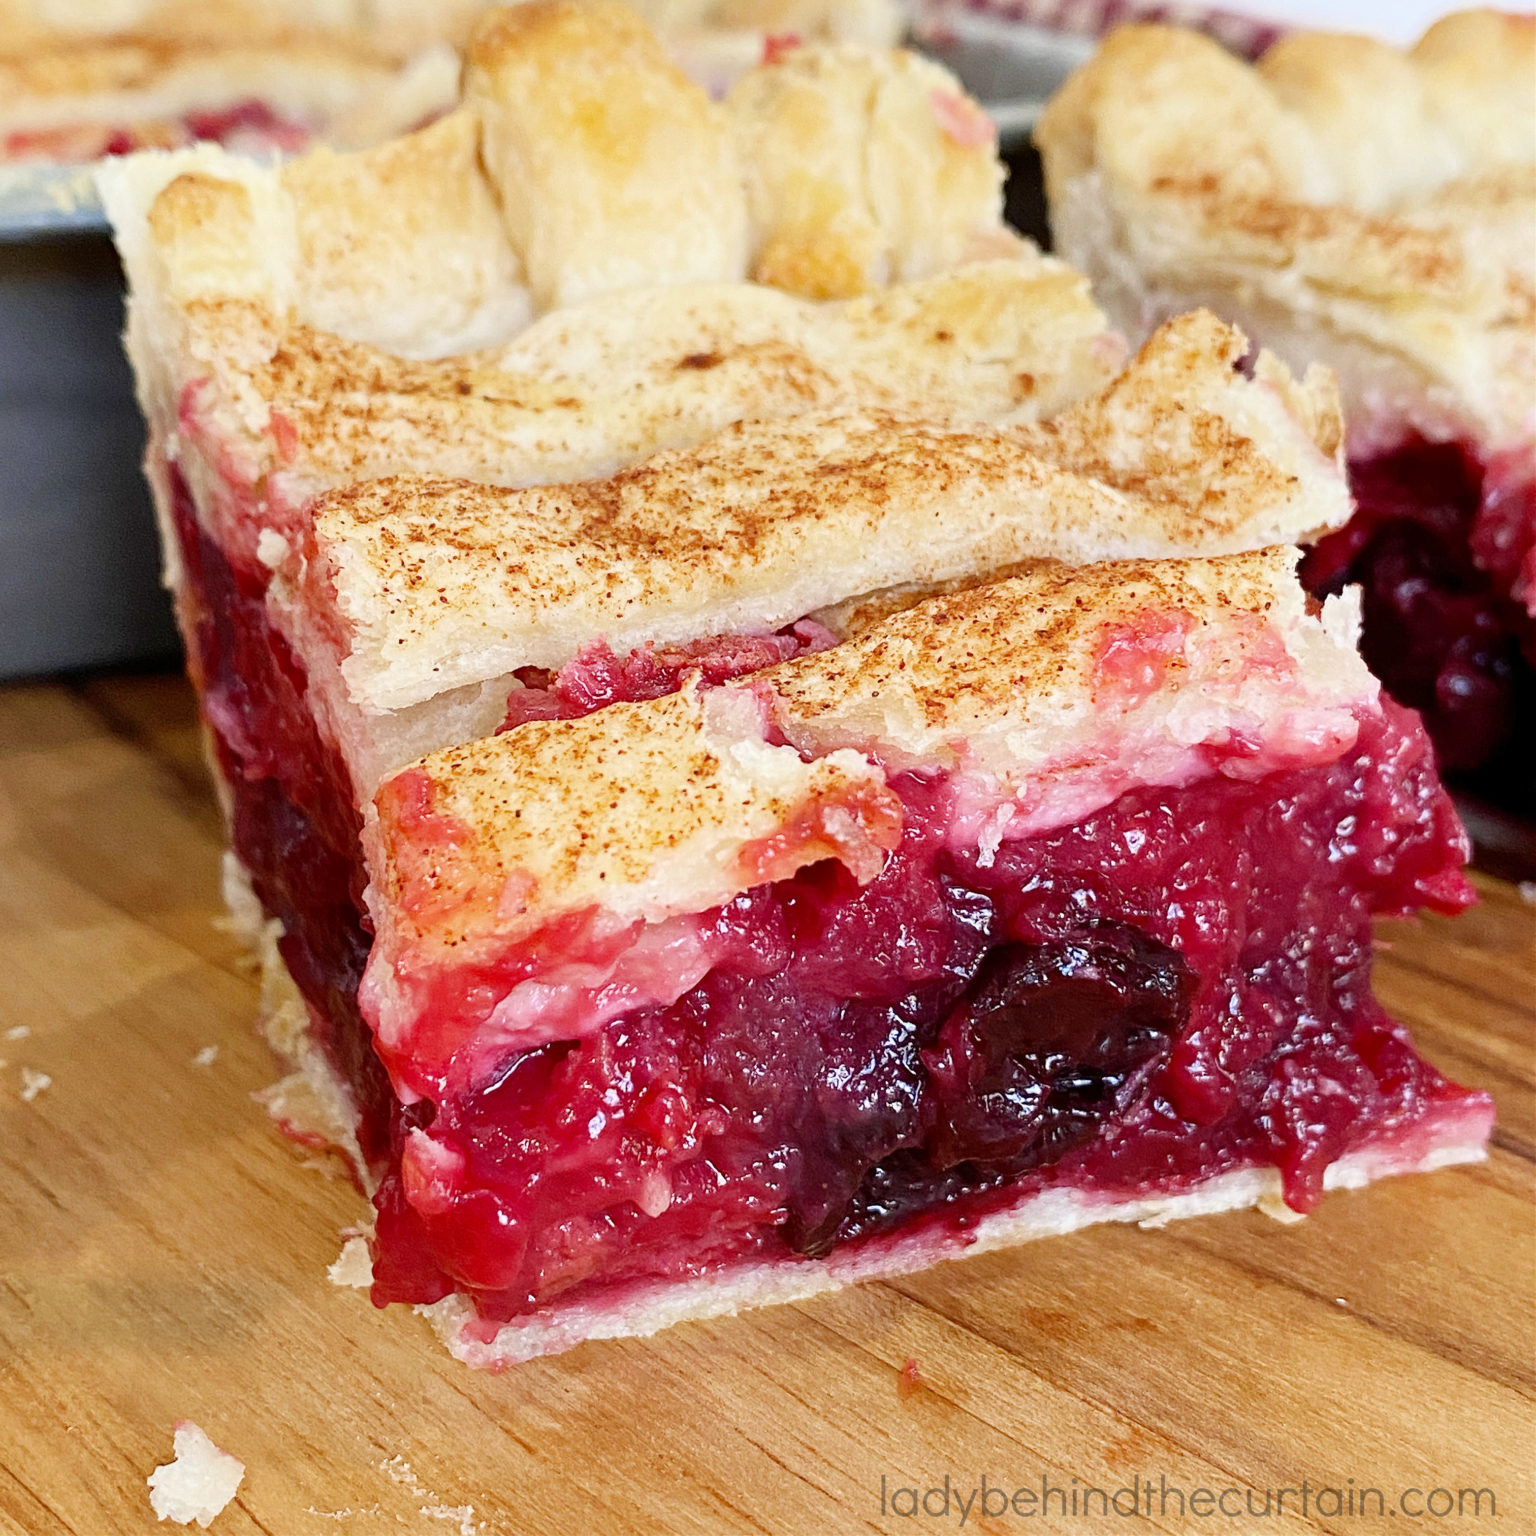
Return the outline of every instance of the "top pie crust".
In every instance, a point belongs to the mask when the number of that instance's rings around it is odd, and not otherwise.
[[[425,476],[395,476],[337,489],[311,504],[297,545],[267,534],[270,615],[304,664],[310,708],[340,750],[362,799],[384,774],[426,751],[496,728],[520,668],[562,666],[600,636],[617,651],[741,632],[761,634],[813,614],[838,633],[862,632],[875,609],[888,614],[950,584],[973,584],[1019,564],[1222,554],[1300,540],[1348,519],[1337,402],[1326,374],[1297,382],[1263,353],[1250,380],[1234,369],[1246,340],[1205,313],[1167,323],[1111,385],[1042,422],[995,426],[868,410],[815,411],[736,425],[694,449],[665,452],[608,478],[518,490]]]
[[[660,454],[611,478],[516,490],[411,475],[366,482],[321,496],[297,557],[278,562],[280,616],[315,679],[340,672],[352,703],[375,713],[417,705],[443,691],[486,682],[526,666],[560,667],[596,635],[618,648],[775,627],[854,596],[903,584],[953,581],[1036,558],[1081,565],[1104,559],[1226,553],[1301,540],[1345,521],[1350,510],[1337,457],[1341,426],[1328,381],[1315,377],[1300,386],[1266,357],[1252,381],[1234,371],[1245,338],[1200,313],[1165,325],[1113,385],[1041,423],[1006,427],[950,425],[912,414],[841,410],[738,425],[698,448]]]
[[[233,555],[278,573],[271,608],[308,670],[311,702],[366,796],[386,769],[497,723],[516,668],[561,665],[599,634],[621,647],[773,627],[878,590],[968,580],[1025,559],[1095,560],[1251,549],[1304,537],[1344,520],[1339,413],[1331,381],[1260,358],[1249,380],[1234,369],[1247,343],[1207,314],[1171,323],[1117,381],[1120,352],[1077,273],[1002,234],[992,140],[948,75],[905,56],[804,48],[747,75],[721,107],[680,76],[630,13],[551,0],[490,17],[470,47],[464,107],[430,129],[360,155],[318,151],[280,168],[256,167],[211,148],[117,164],[99,174],[132,282],[128,341],[152,433],[151,466],[172,458],[194,489],[199,515]],[[857,294],[814,302],[749,277]]]
[[[754,279],[814,298],[853,297],[896,280],[925,278],[973,256],[1019,250],[1001,223],[1001,169],[990,129],[947,71],[903,53],[804,47],[749,73],[721,105],[682,75],[632,11],[607,1],[537,0],[487,17],[466,53],[464,104],[435,126],[359,155],[314,152],[280,169],[257,167],[209,149],[104,166],[99,177],[139,301],[181,310],[197,302],[242,298],[266,309],[275,328],[297,322],[414,358],[444,357],[503,342],[537,312],[629,288]],[[893,188],[892,165],[907,171]]]
[[[1408,53],[1363,37],[1317,33],[1291,34],[1251,67],[1198,34],[1161,26],[1129,26],[1114,34],[1051,102],[1038,128],[1059,248],[1093,275],[1101,301],[1133,331],[1194,302],[1208,302],[1292,361],[1317,356],[1337,367],[1351,417],[1351,447],[1370,451],[1414,429],[1435,438],[1467,436],[1488,451],[1531,439],[1536,368],[1536,19],[1476,10],[1443,19]]]

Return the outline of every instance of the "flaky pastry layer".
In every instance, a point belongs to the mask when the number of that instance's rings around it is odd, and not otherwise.
[[[412,357],[443,357],[507,341],[534,311],[631,288],[768,278],[752,255],[768,242],[799,241],[812,265],[860,227],[868,259],[837,296],[852,297],[897,276],[925,277],[989,248],[1018,249],[1003,230],[994,135],[977,135],[973,107],[950,75],[906,54],[835,48],[801,48],[752,72],[722,105],[678,71],[634,13],[607,0],[533,0],[484,18],[466,55],[464,105],[431,128],[354,157],[318,152],[264,171],[209,151],[104,167],[100,183],[139,297],[158,338],[195,302],[245,301],[266,312],[269,344],[295,322]],[[787,168],[820,156],[852,167],[809,225],[800,206],[750,190],[761,182],[782,186]],[[814,122],[772,106],[803,75],[803,92],[825,109]],[[909,163],[901,190],[866,184],[877,163]],[[199,346],[175,333],[164,343]]]
[[[1035,558],[1070,562],[1226,553],[1297,541],[1344,522],[1350,509],[1336,453],[1341,429],[1329,382],[1317,376],[1300,385],[1265,360],[1251,381],[1233,370],[1246,341],[1208,315],[1189,315],[1162,328],[1114,384],[1042,423],[997,428],[953,426],[911,413],[817,412],[736,426],[696,449],[663,453],[609,478],[518,490],[406,475],[352,485],[317,501],[299,561],[280,562],[279,617],[315,677],[339,671],[349,703],[371,713],[396,710],[530,666],[559,667],[597,635],[620,650],[737,631],[764,631],[859,595],[909,583],[945,583]]]

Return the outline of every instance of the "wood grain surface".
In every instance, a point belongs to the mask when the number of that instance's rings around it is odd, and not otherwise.
[[[276,1072],[252,1027],[256,989],[236,944],[215,925],[220,827],[201,764],[191,697],[179,678],[156,676],[0,690],[0,1371],[0,1531],[106,1536],[157,1529],[144,1483],[186,1418],[247,1464],[241,1492],[211,1529],[296,1536],[449,1533],[980,1531],[1536,1531],[1533,1029],[1536,1024],[1536,911],[1511,886],[1482,881],[1483,906],[1459,920],[1385,929],[1378,990],[1440,1067],[1495,1094],[1501,1117],[1489,1162],[1331,1197],[1313,1219],[1286,1227],[1251,1212],[1146,1231],[1103,1228],[818,1300],[633,1341],[595,1344],[493,1378],[456,1364],[409,1311],[381,1312],[325,1275],[362,1200],[334,1168],[282,1140],[252,1097]],[[1136,1515],[1104,1514],[1092,1489],[1138,1489]],[[989,1489],[1030,1494],[1000,1515],[996,1492],[961,1508],[985,1475]]]

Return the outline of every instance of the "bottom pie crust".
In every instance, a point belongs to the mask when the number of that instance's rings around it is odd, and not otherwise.
[[[733,1315],[744,1309],[803,1300],[844,1286],[917,1272],[939,1262],[996,1250],[1106,1222],[1129,1223],[1152,1229],[1186,1218],[1254,1207],[1283,1224],[1305,1219],[1285,1204],[1280,1170],[1264,1167],[1227,1170],[1175,1194],[1117,1196],[1101,1191],[1052,1189],[1026,1194],[1013,1206],[985,1214],[966,1230],[928,1226],[836,1251],[826,1259],[793,1258],[740,1264],[715,1275],[634,1288],[590,1302],[576,1301],[502,1324],[488,1323],[460,1293],[416,1308],[451,1354],[471,1367],[495,1371],[593,1339],[648,1336],[677,1323]],[[294,1070],[259,1096],[286,1135],[308,1146],[330,1146],[344,1154],[361,1189],[371,1196],[375,1183],[356,1141],[357,1116],[349,1089],[308,1033],[306,1006],[276,946],[281,925],[265,916],[236,855],[225,853],[224,890],[232,931],[252,948],[261,970],[263,1034]],[[1494,1112],[1485,1098],[1472,1097],[1438,1106],[1415,1124],[1344,1154],[1323,1173],[1324,1190],[1358,1189],[1380,1178],[1484,1161]]]
[[[418,1309],[453,1355],[473,1367],[495,1370],[570,1348],[586,1339],[649,1335],[676,1323],[732,1315],[743,1309],[806,1299],[847,1285],[912,1273],[940,1262],[1013,1246],[1104,1222],[1134,1223],[1153,1229],[1178,1219],[1254,1207],[1281,1221],[1303,1220],[1282,1203],[1280,1174],[1274,1169],[1240,1169],[1214,1176],[1177,1195],[1118,1199],[1060,1189],[1029,1195],[1012,1208],[985,1216],[964,1236],[924,1232],[823,1260],[788,1260],[742,1266],[718,1275],[633,1292],[619,1301],[596,1305],[571,1304],[548,1316],[535,1315],[496,1327],[482,1323],[467,1300],[458,1294]],[[1391,1174],[1421,1172],[1486,1159],[1487,1112],[1470,1113],[1457,1105],[1456,1112],[1417,1126],[1412,1147],[1371,1146],[1346,1155],[1327,1168],[1325,1189],[1354,1189]]]

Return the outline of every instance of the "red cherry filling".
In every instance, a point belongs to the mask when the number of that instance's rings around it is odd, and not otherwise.
[[[300,152],[308,146],[313,136],[312,131],[299,123],[281,116],[259,99],[252,98],[225,108],[189,112],[181,121],[192,140],[211,141],[246,152],[276,151],[287,154]]]
[[[17,161],[35,160],[71,164],[129,154],[140,150],[173,148],[207,140],[247,153],[297,153],[312,143],[313,130],[296,121],[282,117],[264,102],[253,98],[223,109],[193,110],[180,118],[114,125],[80,123],[54,128],[14,131],[0,140],[0,160]]]
[[[304,709],[300,669],[266,619],[263,570],[237,569],[202,531],[178,482],[175,518],[195,598],[184,611],[207,716],[233,798],[232,839],[265,907],[284,922],[283,953],[309,1005],[314,1038],[355,1095],[364,1151],[378,1180],[374,1299],[430,1302],[463,1290],[491,1323],[566,1297],[709,1273],[743,1260],[820,1255],[921,1229],[963,1234],[986,1214],[1053,1185],[1118,1197],[1175,1190],[1235,1167],[1276,1166],[1297,1209],[1316,1201],[1326,1167],[1346,1151],[1406,1137],[1441,1110],[1470,1100],[1421,1061],[1369,996],[1370,913],[1464,905],[1463,842],[1417,722],[1397,708],[1364,722],[1355,749],[1328,767],[1130,792],[1085,821],[999,846],[991,860],[948,848],[943,779],[907,773],[892,780],[907,815],[900,847],[863,888],[835,862],[749,891],[710,915],[715,968],[672,1006],[635,1010],[588,1036],[512,1055],[477,1089],[403,1107],[389,1090],[355,997],[371,939],[359,905],[362,869],[344,770]]]
[[[602,639],[584,645],[572,661],[555,673],[528,667],[517,675],[523,686],[509,695],[507,715],[500,729],[504,732],[528,721],[577,718],[613,703],[646,701],[676,692],[690,673],[698,672],[704,686],[716,686],[786,660],[825,649],[837,643],[837,637],[814,620],[804,619],[775,633],[722,635],[671,646],[644,644],[619,657]]]
[[[1536,745],[1536,625],[1515,592],[1536,531],[1536,486],[1528,473],[1492,474],[1462,446],[1415,441],[1389,454],[1350,466],[1357,511],[1347,526],[1319,541],[1304,559],[1300,575],[1310,591],[1321,597],[1356,581],[1364,589],[1362,654],[1396,699],[1420,711],[1446,771],[1482,770],[1482,786],[1497,799],[1530,805]]]

